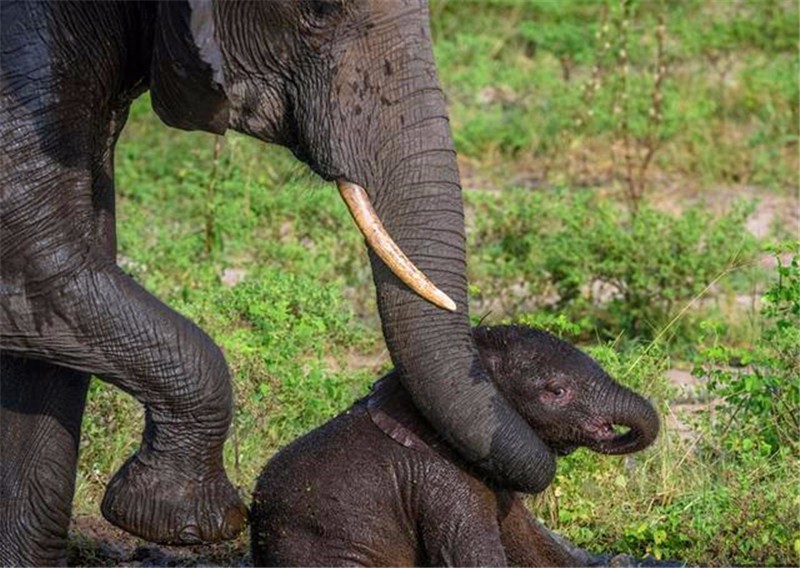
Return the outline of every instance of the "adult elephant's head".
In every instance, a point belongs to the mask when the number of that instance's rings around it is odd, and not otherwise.
[[[363,217],[384,335],[393,361],[414,401],[433,426],[471,462],[507,487],[539,492],[554,475],[554,456],[489,381],[478,357],[468,319],[464,216],[458,169],[444,99],[434,63],[426,5],[418,0],[288,1],[210,3],[202,0],[182,4],[162,3],[156,24],[151,81],[153,106],[164,121],[178,127],[223,133],[228,127],[289,148],[323,178],[337,181],[355,216]],[[428,280],[410,273],[399,248]],[[381,222],[394,242],[388,242],[380,228]]]

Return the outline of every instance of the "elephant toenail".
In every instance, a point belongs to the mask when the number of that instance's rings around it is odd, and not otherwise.
[[[179,539],[181,543],[188,544],[198,544],[202,542],[199,528],[195,525],[188,525],[181,530],[179,534]]]
[[[224,530],[226,534],[238,534],[244,527],[246,516],[242,510],[238,508],[233,508],[225,515],[224,524]]]

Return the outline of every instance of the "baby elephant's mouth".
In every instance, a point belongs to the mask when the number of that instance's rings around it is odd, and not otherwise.
[[[658,418],[650,405],[646,402],[644,417],[638,419],[606,417],[598,416],[568,425],[555,434],[545,438],[544,440],[556,456],[567,456],[579,447],[586,447],[595,452],[614,455],[627,454],[639,451],[651,444],[658,433]]]
[[[587,427],[587,430],[594,439],[598,441],[608,441],[616,439],[630,431],[629,426],[618,425],[608,422],[600,422],[602,423],[593,424]]]
[[[597,452],[607,454],[621,454],[630,453],[642,448],[642,433],[626,425],[619,425],[608,422],[603,422],[590,425],[585,429],[590,439],[587,446],[591,449]]]

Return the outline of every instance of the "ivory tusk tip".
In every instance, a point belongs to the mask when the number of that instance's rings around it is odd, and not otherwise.
[[[436,299],[439,300],[436,305],[442,308],[452,312],[457,312],[457,306],[455,302],[448,296],[444,292],[438,291],[442,295]]]

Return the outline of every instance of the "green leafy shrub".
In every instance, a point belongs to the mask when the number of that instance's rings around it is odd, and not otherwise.
[[[315,276],[306,272],[291,273],[279,268],[269,267],[255,271],[242,282],[232,287],[217,287],[210,292],[177,303],[175,307],[209,331],[225,352],[233,374],[238,407],[235,427],[239,430],[239,444],[237,462],[244,462],[249,475],[255,475],[260,467],[276,449],[340,412],[366,391],[369,381],[376,377],[367,369],[361,371],[347,370],[343,360],[347,352],[370,348],[363,331],[352,319],[352,314],[342,302],[342,289],[334,284],[321,284]]]
[[[737,455],[753,452],[768,457],[782,449],[800,455],[800,255],[800,243],[789,243],[773,249],[777,266],[777,279],[765,292],[761,312],[763,327],[761,338],[750,348],[732,348],[717,340],[702,352],[695,374],[708,377],[707,387],[709,396],[721,399],[720,405],[710,427],[717,435],[725,449]],[[784,263],[782,255],[785,251],[796,255]],[[730,368],[733,362],[739,368]]]
[[[689,208],[679,215],[671,215],[645,206],[635,215],[609,200],[598,199],[592,192],[549,192],[507,191],[501,198],[474,196],[471,201],[476,210],[475,250],[480,260],[480,270],[475,276],[491,283],[482,287],[483,294],[502,296],[510,281],[519,281],[523,294],[505,294],[505,312],[530,311],[534,306],[540,312],[565,315],[570,321],[580,324],[583,338],[595,333],[612,339],[622,333],[629,338],[651,339],[668,332],[689,339],[693,335],[685,313],[728,272],[752,260],[756,251],[755,241],[743,226],[752,207],[740,204],[721,217],[715,217],[698,207]]]
[[[664,2],[563,0],[559,2],[509,1],[487,3],[440,0],[431,5],[434,46],[450,111],[458,153],[480,162],[513,167],[554,183],[594,183],[598,178],[635,185],[637,195],[653,183],[644,170],[657,170],[702,178],[704,182],[757,183],[784,189],[796,187],[798,127],[797,76],[798,8],[793,2],[749,0],[741,2]]]

